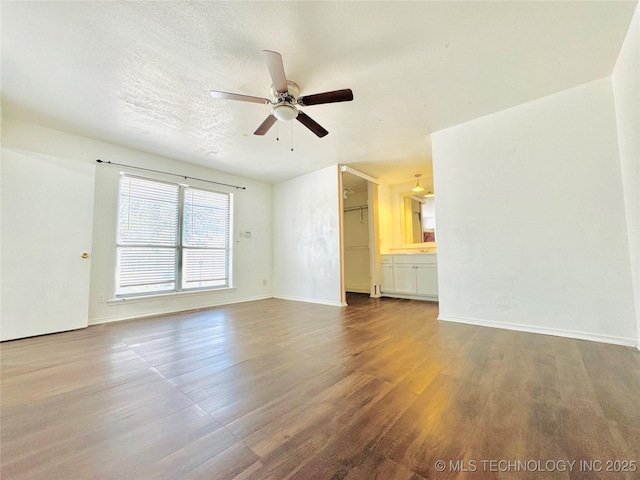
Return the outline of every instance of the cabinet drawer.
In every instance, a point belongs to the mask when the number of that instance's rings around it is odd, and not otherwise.
[[[413,265],[418,264],[436,264],[437,260],[437,256],[434,254],[406,254],[404,255],[393,255],[393,264],[411,264]]]

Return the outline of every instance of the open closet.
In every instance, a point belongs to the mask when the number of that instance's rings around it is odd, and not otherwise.
[[[362,293],[378,296],[377,280],[378,276],[376,269],[378,255],[375,234],[377,222],[375,211],[376,206],[375,197],[375,190],[377,186],[375,180],[348,167],[342,167],[342,210],[343,214],[342,225],[343,259],[343,292]]]

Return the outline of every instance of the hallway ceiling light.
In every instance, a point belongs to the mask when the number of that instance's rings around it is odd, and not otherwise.
[[[416,178],[416,186],[412,188],[412,191],[417,193],[420,192],[424,191],[424,189],[419,183],[419,176],[420,178],[421,174],[416,174],[414,175]]]

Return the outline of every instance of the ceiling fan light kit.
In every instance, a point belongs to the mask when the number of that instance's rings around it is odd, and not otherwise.
[[[277,120],[284,121],[290,121],[294,119],[298,116],[298,110],[294,106],[287,102],[283,102],[273,106],[272,111]]]
[[[274,51],[264,50],[267,67],[273,82],[271,90],[274,100],[264,98],[232,93],[215,91],[210,92],[214,98],[272,105],[272,113],[263,122],[254,133],[254,135],[265,135],[277,120],[288,121],[296,119],[319,137],[325,137],[329,132],[321,126],[302,111],[298,110],[297,106],[304,107],[314,105],[349,101],[353,101],[353,92],[349,89],[345,89],[298,97],[300,89],[297,84],[286,79],[281,55]]]

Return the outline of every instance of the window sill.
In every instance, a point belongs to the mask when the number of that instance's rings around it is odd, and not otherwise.
[[[157,300],[164,300],[171,298],[193,296],[200,296],[208,294],[226,293],[237,290],[235,287],[227,287],[223,288],[189,291],[164,293],[140,296],[126,297],[108,299],[107,304],[112,304],[133,303]]]

